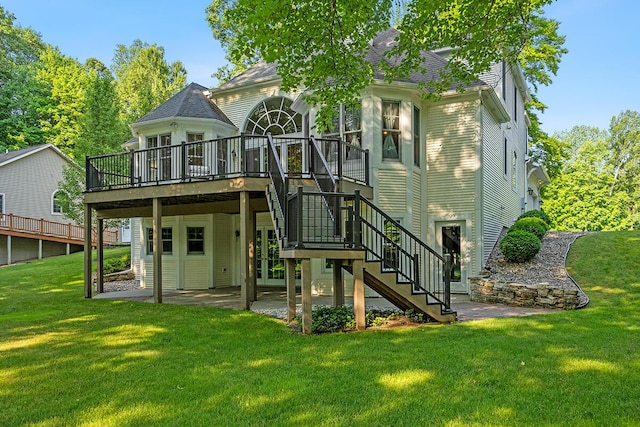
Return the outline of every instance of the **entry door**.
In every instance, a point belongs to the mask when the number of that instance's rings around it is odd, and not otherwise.
[[[467,258],[465,251],[465,227],[464,222],[446,222],[446,223],[436,223],[436,236],[441,255],[450,254],[452,263],[451,270],[451,291],[457,293],[468,293],[465,261]]]
[[[258,285],[276,285],[281,286],[285,285],[285,261],[279,258],[279,249],[275,231],[274,229],[266,227],[258,227],[256,231],[256,276]]]

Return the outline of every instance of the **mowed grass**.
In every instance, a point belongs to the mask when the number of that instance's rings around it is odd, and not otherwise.
[[[282,322],[252,313],[198,306],[155,305],[147,303],[83,299],[82,253],[0,269],[0,425],[5,426],[352,426],[476,426],[640,425],[640,232],[597,233],[577,240],[567,261],[571,273],[592,299],[586,309],[521,318],[495,319],[455,324],[313,336],[292,335]],[[122,250],[106,253],[116,257]]]

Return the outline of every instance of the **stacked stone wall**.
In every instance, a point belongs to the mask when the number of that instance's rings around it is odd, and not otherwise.
[[[514,306],[538,308],[551,308],[569,310],[575,309],[579,304],[578,290],[568,289],[547,283],[543,283],[531,285],[512,283],[508,283],[493,281],[481,277],[479,278],[471,278],[471,301],[487,303],[496,303]]]

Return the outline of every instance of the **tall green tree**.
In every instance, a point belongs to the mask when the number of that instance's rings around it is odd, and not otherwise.
[[[79,161],[83,161],[85,156],[92,156],[116,152],[121,150],[122,143],[126,141],[130,134],[126,125],[120,118],[120,105],[116,90],[116,83],[110,70],[101,62],[94,58],[90,58],[86,62],[83,69],[86,74],[84,87],[83,112],[79,120],[79,134],[72,155]]]
[[[80,132],[80,119],[84,112],[86,74],[78,61],[61,53],[57,47],[48,46],[41,55],[37,75],[38,80],[50,91],[50,98],[47,104],[42,109],[48,118],[42,121],[41,126],[47,138],[47,142],[51,142],[59,148],[66,154],[72,155]]]
[[[155,44],[151,45],[136,39],[130,46],[117,45],[112,63],[112,70],[116,80],[116,91],[120,100],[121,118],[125,123],[132,123],[161,104],[184,87],[186,83],[186,70],[180,61],[176,61],[169,64],[164,57],[164,48]]]
[[[354,102],[361,90],[373,82],[373,69],[365,57],[374,35],[390,26],[398,15],[393,0],[341,0],[325,2],[313,1],[283,4],[277,0],[214,0],[207,9],[207,16],[214,35],[226,50],[229,61],[240,70],[260,59],[277,63],[284,91],[302,87],[312,89],[308,101],[321,107],[318,121],[328,125],[335,105]],[[399,34],[397,44],[380,64],[388,80],[424,70],[423,51],[449,46],[454,47],[451,59],[438,77],[424,86],[425,96],[436,96],[446,90],[474,80],[494,63],[504,59],[515,64],[526,54],[533,79],[540,82],[554,70],[563,52],[561,45],[564,40],[556,35],[557,26],[544,17],[542,8],[553,0],[504,0],[500,1],[472,0],[412,0],[407,2],[398,26]],[[556,43],[551,50],[544,50],[543,45],[550,40]]]
[[[28,28],[23,28],[15,24],[15,16],[0,6],[0,150],[17,149],[44,142],[44,134],[40,125],[44,117],[40,111],[48,96],[47,90],[35,77],[37,69],[34,65],[38,63],[40,55],[45,48],[45,44],[38,33]]]

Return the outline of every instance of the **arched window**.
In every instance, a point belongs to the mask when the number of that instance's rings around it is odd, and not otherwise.
[[[274,97],[262,101],[253,109],[245,124],[244,132],[251,134],[262,135],[269,133],[273,135],[294,134],[302,131],[302,116],[298,113],[291,109],[292,100],[284,97]]]
[[[57,191],[54,191],[51,198],[52,204],[51,203],[52,209],[52,214],[62,214],[62,210],[61,206],[58,201],[59,191],[60,190],[55,190]]]

